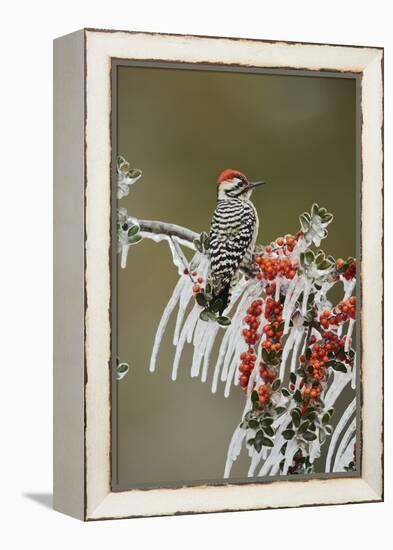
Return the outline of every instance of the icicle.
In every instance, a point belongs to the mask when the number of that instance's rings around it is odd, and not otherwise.
[[[205,347],[207,342],[207,338],[206,334],[209,330],[210,327],[214,326],[214,322],[210,321],[202,321],[198,320],[194,334],[194,342],[193,340],[194,350],[192,363],[191,370],[191,377],[198,377],[203,356],[205,351]]]
[[[320,457],[321,453],[321,446],[318,440],[316,440],[311,443],[309,455],[310,463],[313,464],[316,459]]]
[[[351,462],[353,461],[354,457],[354,453],[356,441],[356,433],[352,438],[350,442],[348,444],[340,459],[337,472],[338,471],[345,471],[345,466],[346,466]]]
[[[247,387],[247,394],[250,394],[252,391],[253,386],[257,376],[259,369],[257,365],[259,364],[257,362],[253,370],[250,375]]]
[[[344,428],[348,421],[355,412],[356,410],[356,398],[354,398],[348,406],[341,417],[332,435],[330,443],[326,460],[325,471],[330,473],[331,469],[331,463],[337,442]]]
[[[288,442],[287,447],[285,453],[285,459],[284,466],[282,471],[282,475],[287,475],[288,471],[288,468],[292,465],[294,457],[298,449],[298,444],[295,439],[293,439]]]
[[[178,312],[176,320],[176,323],[173,340],[173,344],[176,346],[178,344],[179,336],[181,328],[184,318],[186,309],[193,295],[192,288],[192,283],[188,279],[188,284],[185,284],[184,289],[181,294],[180,299]]]
[[[187,282],[184,278],[180,278],[173,292],[171,297],[166,306],[160,320],[156,333],[151,356],[149,371],[154,373],[156,365],[157,357],[161,342],[167,326],[170,316],[175,308],[180,296],[183,289]]]
[[[298,358],[299,354],[298,354],[300,346],[302,342],[303,337],[304,335],[303,328],[302,326],[299,328],[295,328],[296,334],[294,340],[294,344],[292,354],[290,371],[291,373],[295,372],[298,360]],[[284,372],[283,375],[280,380],[282,380],[284,376]]]
[[[126,268],[127,264],[127,258],[130,245],[126,244],[121,247],[121,268],[124,269]]]
[[[274,445],[269,454],[267,458],[261,468],[258,474],[259,477],[263,477],[266,476],[274,465],[279,465],[280,461],[280,455],[281,449],[286,440],[283,438],[282,433],[291,419],[290,414],[290,409],[295,406],[291,404],[289,410],[281,416],[275,421],[273,425],[276,429],[276,432],[274,440]]]
[[[193,309],[189,315],[184,325],[180,335],[178,344],[177,344],[175,356],[172,368],[172,380],[176,380],[179,364],[183,349],[187,339],[191,336],[199,317],[200,311],[199,305],[195,304]]]
[[[288,310],[288,305],[290,301],[294,291],[297,285],[299,280],[299,276],[295,276],[290,282],[288,286],[284,302],[283,308],[283,312]]]
[[[353,359],[352,373],[351,380],[351,387],[353,390],[356,389],[356,381],[357,375],[356,377],[357,372],[356,365],[356,354],[355,357]]]
[[[246,430],[238,426],[235,431],[233,435],[229,447],[225,467],[224,474],[224,478],[228,478],[233,464],[238,457],[241,451],[242,443],[246,436]]]
[[[211,328],[209,334],[208,342],[205,351],[203,361],[203,366],[201,380],[202,382],[206,382],[207,378],[210,361],[211,354],[214,344],[217,333],[219,329],[219,326],[216,322]]]
[[[304,284],[303,297],[301,312],[303,316],[304,317],[305,317],[307,313],[307,309],[308,299],[312,286],[312,282],[308,279],[307,278]]]
[[[281,359],[279,375],[280,380],[283,380],[284,376],[286,363],[290,352],[293,346],[296,334],[296,332],[294,328],[293,327],[287,338],[284,346],[282,355]]]
[[[352,421],[344,435],[337,451],[333,469],[334,472],[343,471],[343,466],[341,462],[342,456],[347,446],[353,435],[356,430],[356,416]]]
[[[346,301],[351,297],[356,284],[356,278],[351,279],[347,281],[344,277],[340,277],[343,283],[344,290],[344,294],[343,301]]]
[[[284,327],[284,334],[287,334],[289,329],[289,324],[294,310],[296,306],[296,302],[304,288],[304,283],[303,279],[298,278],[296,282],[295,288],[293,290],[290,300],[287,301],[288,295],[286,298],[284,304],[283,312],[282,316],[285,322]]]
[[[349,323],[346,337],[345,342],[344,351],[347,352],[349,351],[350,347],[352,334],[355,323],[355,320],[351,318],[349,321]]]
[[[255,470],[259,463],[262,457],[262,448],[260,453],[256,452],[254,448],[253,450],[251,460],[251,461],[247,475],[247,477],[253,477],[255,472]]]
[[[282,277],[278,276],[276,278],[276,284],[275,297],[275,301],[278,301],[280,297],[280,290],[281,282],[281,278]]]
[[[333,381],[329,387],[326,393],[324,401],[327,409],[333,407],[335,402],[349,382],[352,375],[350,372],[344,373],[339,372],[335,371],[333,375]]]
[[[229,477],[231,469],[233,463],[238,457],[241,451],[243,441],[246,437],[248,430],[243,429],[239,426],[235,430],[232,437],[228,448],[225,469],[224,478]],[[243,410],[242,417],[242,421],[249,410],[251,410],[252,405],[251,401],[250,396],[248,396]]]

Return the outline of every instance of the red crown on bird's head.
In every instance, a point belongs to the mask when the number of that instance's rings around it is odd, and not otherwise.
[[[227,169],[222,172],[221,173],[217,181],[217,184],[220,184],[225,181],[228,180],[238,177],[242,179],[246,179],[246,176],[241,172],[237,170],[231,169]]]

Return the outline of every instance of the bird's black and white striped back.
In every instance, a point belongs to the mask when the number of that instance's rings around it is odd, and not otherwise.
[[[258,221],[255,208],[251,201],[237,198],[230,198],[223,200],[218,200],[211,224],[209,249],[210,253],[210,267],[214,296],[222,295],[224,302],[228,302],[230,295],[230,286],[240,267],[245,262],[250,261],[258,227]]]

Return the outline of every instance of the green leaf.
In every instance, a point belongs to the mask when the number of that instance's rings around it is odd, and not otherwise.
[[[330,416],[328,413],[325,413],[322,418],[322,424],[325,425],[329,423],[331,417]]]
[[[272,389],[274,392],[279,390],[277,389],[279,389],[281,385],[281,381],[280,379],[276,379],[273,383],[272,385]]]
[[[319,441],[321,445],[325,442],[327,438],[326,433],[322,430],[320,430],[319,433]]]
[[[289,377],[290,381],[292,384],[296,384],[296,375],[292,372],[291,372]]]
[[[140,226],[135,224],[136,225],[131,226],[128,230],[128,237],[132,237],[136,235],[139,231],[140,230]]]
[[[221,316],[217,318],[217,321],[220,326],[228,326],[231,324],[231,320],[229,317],[223,316]]]
[[[210,305],[210,309],[213,313],[217,313],[221,310],[223,306],[223,302],[220,298],[216,298]]]
[[[259,399],[258,392],[254,390],[251,395],[251,400],[253,404],[257,404],[259,403]]]
[[[327,212],[327,209],[322,207],[323,208],[319,208],[319,213],[318,211],[319,216],[323,218],[323,216],[325,216]]]
[[[291,395],[289,391],[285,388],[282,388],[281,391],[282,395],[286,397],[289,397]]]
[[[249,422],[249,427],[252,429],[258,429],[259,427],[259,422],[257,420],[253,419],[252,418]]]
[[[303,438],[307,441],[312,441],[316,439],[317,437],[317,435],[315,433],[308,431],[304,433]]]
[[[200,235],[200,242],[205,245],[206,242],[209,238],[208,234],[206,232],[202,232]]]
[[[282,431],[282,436],[287,440],[291,440],[294,436],[296,431],[289,429]]]
[[[300,391],[299,389],[295,391],[294,396],[295,401],[299,403],[302,401],[302,396]]]
[[[262,356],[263,360],[267,363],[269,362],[269,355],[268,351],[264,348],[262,350]]]
[[[346,366],[342,363],[337,361],[333,366],[332,364],[332,368],[336,371],[344,373],[348,372]]]
[[[202,307],[206,307],[208,304],[205,294],[202,292],[200,292],[196,294],[196,300],[199,306],[200,305]]]
[[[285,454],[287,447],[288,443],[286,441],[282,446],[280,450],[280,452],[281,454]]]
[[[307,430],[309,425],[309,421],[307,419],[306,421],[302,423],[299,427],[298,432],[300,434],[305,433]]]
[[[262,442],[263,445],[267,447],[273,447],[274,445],[272,440],[266,437],[263,437]],[[273,435],[272,433],[271,435]]]
[[[307,348],[305,352],[305,357],[307,361],[311,358],[311,353],[312,355],[311,348]]]
[[[284,407],[279,406],[278,408],[277,406],[275,410],[277,415],[279,415],[283,414],[286,410],[286,408]]]
[[[269,362],[273,362],[276,358],[276,354],[275,350],[271,350],[268,355],[268,358]]]
[[[307,250],[304,257],[306,265],[310,265],[314,260],[314,254],[311,250]]]
[[[315,420],[316,413],[314,409],[312,408],[310,408],[304,412],[302,416],[303,416],[303,419],[306,419],[312,421],[314,418]]]
[[[205,309],[201,311],[200,316],[199,316],[202,321],[209,321],[210,319],[210,313],[208,309]]]
[[[274,421],[275,420],[271,417],[264,417],[261,421],[262,426],[270,426]]]
[[[305,233],[309,230],[310,224],[305,215],[306,214],[301,214],[303,215],[300,215],[299,219],[301,226],[302,231]]]
[[[209,283],[207,283],[205,289],[206,294],[210,295],[212,290],[211,284]]]
[[[195,239],[194,239],[193,243],[197,251],[201,253],[203,252],[201,244],[199,240]]]
[[[128,244],[130,244],[132,245],[136,244],[142,240],[142,236],[138,234],[134,236],[129,238]]]
[[[117,367],[116,369],[118,373],[122,374],[127,373],[129,369],[129,365],[126,363],[120,363]]]
[[[333,267],[331,263],[326,260],[324,260],[318,265],[318,269],[321,270],[325,270],[329,269]]]
[[[334,215],[331,213],[327,213],[323,218],[323,222],[327,224],[330,224],[333,220],[334,219]]]
[[[321,263],[321,262],[325,260],[325,253],[321,250],[319,250],[316,256],[315,260],[317,265]]]
[[[275,433],[272,427],[270,426],[266,426],[264,429],[265,433],[269,436],[274,436],[274,432]]]
[[[264,434],[262,430],[260,430],[262,429],[258,430],[255,436],[255,441],[261,442],[264,436]]]
[[[311,208],[311,215],[314,216],[318,215],[319,213],[319,207],[317,203],[314,203]]]
[[[296,408],[291,411],[291,416],[295,427],[297,427],[299,426],[301,417],[299,409],[296,409]]]

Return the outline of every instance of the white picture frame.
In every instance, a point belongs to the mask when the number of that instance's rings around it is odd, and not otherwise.
[[[135,517],[380,501],[383,497],[383,255],[383,48],[279,42],[213,37],[171,35],[85,29],[55,40],[54,50],[55,254],[54,465],[54,509],[84,520]],[[361,256],[360,262],[362,303],[361,318],[362,356],[361,369],[362,389],[361,430],[363,447],[360,477],[321,479],[302,481],[285,480],[237,485],[229,483],[163,489],[111,491],[111,325],[110,321],[111,293],[110,266],[111,242],[111,63],[113,59],[124,59],[175,62],[198,64],[209,63],[272,69],[343,72],[358,73],[361,78]]]

